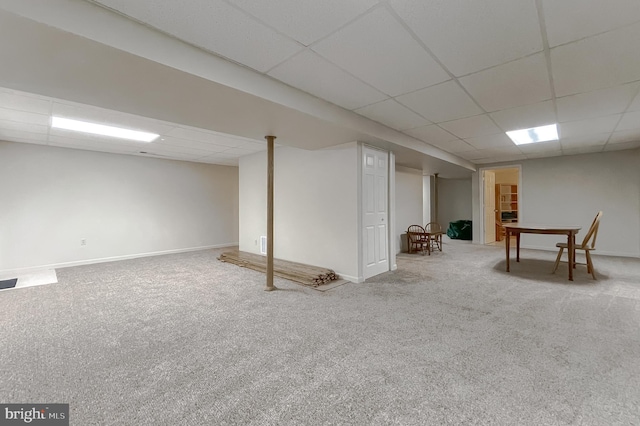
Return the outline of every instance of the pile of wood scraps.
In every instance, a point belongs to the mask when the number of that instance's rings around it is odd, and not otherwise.
[[[274,275],[283,278],[312,287],[317,287],[339,279],[339,276],[333,271],[329,269],[278,259],[274,259]],[[235,264],[239,266],[266,273],[267,265],[267,260],[265,256],[239,251],[223,252],[218,259],[221,261]]]

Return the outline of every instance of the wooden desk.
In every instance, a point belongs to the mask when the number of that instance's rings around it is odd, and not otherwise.
[[[506,271],[510,273],[510,235],[516,235],[517,256],[516,261],[519,262],[520,248],[520,237],[521,233],[540,234],[550,234],[567,235],[568,254],[569,260],[568,264],[569,274],[569,280],[573,281],[573,271],[575,263],[575,236],[582,227],[576,226],[532,225],[516,223],[504,223],[506,238]]]

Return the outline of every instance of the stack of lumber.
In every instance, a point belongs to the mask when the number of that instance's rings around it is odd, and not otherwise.
[[[309,286],[316,287],[339,279],[339,276],[333,271],[329,269],[278,259],[274,259],[274,275],[283,278],[287,279]],[[235,250],[237,251],[223,252],[218,259],[221,261],[235,264],[239,266],[266,273],[267,265],[267,258],[263,256]]]

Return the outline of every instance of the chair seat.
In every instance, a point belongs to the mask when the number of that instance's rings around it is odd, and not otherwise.
[[[592,248],[587,245],[588,246],[583,246],[581,243],[580,245],[576,244],[575,247],[576,250],[595,250],[595,248]],[[566,249],[568,248],[568,244],[566,243],[560,242],[556,244],[556,247]]]

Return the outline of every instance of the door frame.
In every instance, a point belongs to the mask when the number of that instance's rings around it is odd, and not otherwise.
[[[485,201],[484,180],[484,172],[486,171],[504,169],[518,169],[518,220],[520,221],[524,220],[523,213],[522,181],[522,164],[515,164],[511,165],[489,166],[478,168],[478,179],[479,197],[480,215],[479,226],[480,244],[486,244],[485,223],[485,212],[484,205]]]
[[[392,151],[359,142],[357,152],[358,157],[357,164],[357,173],[358,197],[357,202],[358,216],[357,220],[358,232],[358,282],[364,282],[365,260],[364,234],[363,230],[364,220],[363,193],[363,148],[380,151],[386,153],[388,157],[387,162],[387,251],[389,260],[388,265],[388,270],[393,270],[397,269],[396,251],[394,234],[395,229],[395,155]]]

